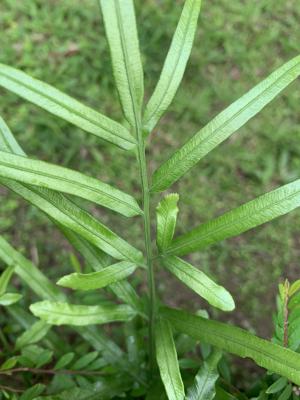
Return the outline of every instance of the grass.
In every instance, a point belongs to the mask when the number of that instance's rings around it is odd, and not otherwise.
[[[169,155],[215,115],[283,63],[299,53],[300,32],[298,28],[300,16],[299,0],[280,0],[242,1],[212,0],[204,2],[193,51],[182,85],[170,109],[152,136],[148,156],[152,170],[159,166]],[[0,4],[0,62],[21,68],[30,74],[49,83],[118,120],[122,118],[112,77],[108,48],[104,35],[103,24],[96,0],[24,0],[19,2],[12,0],[2,0]],[[300,93],[298,80],[260,114],[227,141],[212,152],[178,183],[171,189],[180,193],[179,233],[241,204],[269,190],[299,177],[300,163],[300,122],[299,109]],[[232,291],[237,303],[236,314],[224,316],[264,335],[271,335],[270,311],[274,309],[277,282],[287,276],[291,279],[299,277],[300,214],[297,210],[291,214],[239,237],[222,243],[192,257],[192,261]],[[26,151],[31,156],[70,167],[97,177],[139,196],[139,181],[134,157],[103,142],[27,103],[16,96],[0,89],[0,111]],[[50,277],[56,277],[70,270],[70,248],[61,238],[44,216],[4,189],[0,189],[1,231],[32,259],[47,270]],[[183,1],[165,0],[148,0],[143,2],[136,1],[140,37],[146,81],[146,96],[150,95],[158,78]],[[138,246],[142,246],[139,221],[132,221],[128,232],[128,221],[99,208],[85,204],[95,215]],[[164,272],[160,272],[159,287],[175,305],[199,307],[204,304],[194,297]],[[143,283],[137,278],[138,282],[143,290]],[[156,195],[153,205],[160,199]]]

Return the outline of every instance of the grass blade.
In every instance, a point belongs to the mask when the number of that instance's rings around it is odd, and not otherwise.
[[[103,183],[97,179],[93,178],[79,172],[55,165],[42,161],[32,159],[22,156],[11,154],[4,151],[0,151],[0,176],[36,186],[48,188],[56,191],[60,191],[81,197],[113,210],[127,217],[131,217],[142,213],[135,199],[131,196],[107,184]]]
[[[21,71],[6,65],[0,64],[0,86],[1,86],[55,115],[75,125],[82,129],[114,144],[124,149],[133,149],[136,144],[135,140],[123,126],[83,104],[53,87],[43,82],[33,78]]]
[[[298,56],[288,62],[279,68],[268,77],[231,105],[217,116],[185,143],[183,147],[175,152],[153,175],[152,191],[156,192],[165,190],[175,182],[182,176],[209,152],[235,132],[260,111],[270,102],[287,86],[299,76],[300,72],[300,56]]]
[[[156,341],[156,354],[157,362],[159,367],[161,378],[165,387],[169,400],[182,400],[185,398],[184,389],[179,367],[175,345],[171,328],[170,324],[166,321],[158,318],[156,325],[155,339]]]
[[[174,193],[166,196],[158,205],[156,209],[157,223],[157,240],[156,238],[158,248],[160,251],[164,251],[168,247],[172,241],[175,230],[178,210],[177,204],[179,199],[179,195]]]
[[[76,290],[83,290],[83,291],[99,289],[126,278],[133,273],[136,268],[135,264],[128,262],[124,261],[112,265],[105,268],[98,272],[90,273],[88,274],[74,273],[65,276],[59,279],[57,283],[58,285]]]
[[[263,224],[289,212],[300,206],[300,179],[286,185],[280,187],[273,191],[267,193],[237,208],[232,210],[213,220],[203,224],[187,233],[174,240],[166,252],[167,254],[182,255],[199,250],[207,246],[231,237],[234,237],[255,227]]]
[[[35,303],[30,306],[30,311],[37,317],[52,325],[64,325],[87,326],[93,324],[103,324],[118,321],[129,321],[136,315],[135,311],[127,305],[91,306],[77,305],[61,302],[54,302],[45,300],[45,301]]]
[[[235,307],[234,300],[228,291],[223,287],[218,285],[206,275],[204,273],[185,261],[177,257],[163,257],[163,263],[166,268],[181,281],[186,285],[193,290],[203,298],[207,300],[209,304],[224,311],[232,311]]]
[[[144,119],[144,126],[147,132],[151,132],[163,114],[167,109],[171,103],[181,82],[190,54],[192,47],[197,26],[197,22],[200,11],[201,4],[201,0],[186,0],[175,32],[158,82],[154,91],[146,107]]]
[[[243,358],[247,357],[252,359],[260,366],[268,370],[288,378],[290,380],[299,386],[300,382],[300,354],[266,340],[262,339],[243,329],[219,322],[207,319],[179,310],[163,308],[160,314],[170,322],[173,328],[194,338],[217,347],[225,351],[236,355]]]
[[[139,48],[138,37],[136,23],[134,5],[132,0],[100,0],[106,34],[110,48],[113,70],[119,96],[125,117],[133,128],[136,126],[136,120],[141,108],[144,94],[143,71]]]

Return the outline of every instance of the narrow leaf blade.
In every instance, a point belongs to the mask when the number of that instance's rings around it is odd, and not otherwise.
[[[61,229],[64,234],[77,251],[79,251],[85,259],[88,264],[96,271],[100,271],[107,266],[111,265],[111,258],[104,253],[99,249],[94,246],[80,236],[68,229],[61,227]],[[129,304],[132,308],[141,311],[142,309],[142,305],[140,299],[132,285],[126,281],[121,281],[111,284],[110,287],[111,291],[120,299],[125,303]]]
[[[144,94],[143,71],[139,48],[134,6],[133,0],[114,0],[110,1],[104,0],[100,0],[107,39],[109,44],[114,75],[121,103],[125,117],[133,128],[136,126],[137,118],[140,118],[140,111]]]
[[[277,380],[270,386],[268,388],[266,391],[267,394],[270,394],[277,393],[283,389],[288,384],[288,380],[284,377],[282,377]]]
[[[72,360],[74,359],[75,353],[71,352],[65,354],[58,360],[53,369],[55,370],[59,370],[64,368],[71,363]]]
[[[16,344],[16,348],[17,350],[30,344],[33,344],[38,342],[43,338],[45,337],[49,330],[51,326],[47,324],[43,321],[38,321],[35,323],[20,336],[17,339]]]
[[[117,259],[131,259],[138,264],[143,257],[141,252],[136,249],[107,228],[88,213],[76,205],[61,194],[45,188],[39,188],[28,185],[24,185],[14,181],[3,178],[0,178],[0,183],[4,185],[24,198],[43,211],[61,226],[64,226],[77,233],[102,250]],[[9,152],[21,155],[26,155],[20,147],[13,136],[10,130],[2,118],[0,116],[0,149]]]
[[[142,253],[117,235],[87,212],[59,193],[53,192],[47,189],[23,185],[17,182],[9,180],[4,178],[0,178],[1,183],[19,195],[44,212],[54,220],[72,230],[85,238],[93,244],[112,256],[117,259],[127,259],[140,265],[143,257]]]
[[[32,304],[30,307],[31,312],[37,317],[52,325],[66,325],[85,326],[95,324],[103,324],[118,321],[127,321],[132,319],[135,315],[135,311],[130,307],[126,305],[93,306],[77,305],[60,302],[43,301]]]
[[[60,299],[60,300],[64,299],[64,295],[48,280],[48,278],[33,265],[32,262],[25,258],[21,253],[16,250],[0,235],[0,259],[7,264],[15,266],[14,272],[31,287],[33,291],[41,297],[45,299]]]
[[[124,279],[133,273],[136,268],[135,264],[128,262],[124,261],[112,265],[101,270],[102,271],[87,274],[75,273],[70,274],[63,277],[57,282],[58,285],[76,290],[83,290],[83,291],[99,289],[123,279]]]
[[[0,151],[0,176],[36,186],[47,188],[57,191],[63,192],[78,196],[113,210],[128,217],[134,216],[142,213],[135,199],[131,196],[113,187],[98,180],[76,171],[49,163],[42,161],[32,159],[22,156],[11,154],[4,151]]]
[[[289,297],[291,297],[300,290],[300,280],[297,280],[291,284],[289,291]]]
[[[205,299],[213,306],[225,311],[231,311],[236,307],[233,299],[229,292],[223,287],[218,285],[206,275],[204,273],[185,261],[177,257],[164,257],[163,262],[164,266],[181,281],[198,294]]]
[[[255,227],[263,224],[289,212],[300,206],[300,179],[289,184],[282,186],[275,190],[267,193],[235,209],[230,211],[215,219],[201,225],[181,236],[175,239],[167,250],[166,254],[182,255],[199,250],[213,244],[228,238],[234,237]]]
[[[38,396],[43,393],[46,388],[46,385],[39,383],[33,386],[25,391],[20,397],[20,400],[32,400],[37,399]]]
[[[178,209],[177,205],[179,198],[178,194],[173,193],[166,196],[158,205],[156,209],[157,223],[157,245],[160,251],[164,251],[170,244],[172,240],[175,231]]]
[[[60,301],[65,301],[65,297],[63,293],[59,292],[58,290],[37,267],[24,257],[11,246],[0,236],[0,257],[4,263],[10,265],[13,261],[16,265],[15,272],[27,286],[31,288],[39,297],[46,299]],[[123,371],[133,376],[138,381],[140,381],[139,377],[134,374],[131,369],[128,371],[128,363],[124,357],[124,354],[117,344],[111,340],[102,332],[95,330],[93,326],[84,326],[84,328],[77,326],[79,327],[74,328],[79,334],[97,350],[101,352],[106,360],[110,363],[117,365]],[[27,321],[28,317],[31,317],[31,314],[24,314],[24,310],[20,309],[16,314],[16,308],[10,307],[9,310],[22,326],[29,328],[31,324],[31,318]]]
[[[62,92],[43,82],[33,78],[21,71],[6,65],[0,63],[0,86],[1,86],[55,115],[75,125],[84,130],[125,149],[130,149],[134,148],[136,144],[135,140],[123,126],[105,116],[86,106]]]
[[[181,310],[169,309],[165,308],[161,310],[161,315],[168,320],[175,329],[196,339],[212,345],[225,351],[239,356],[243,358],[247,357],[253,359],[256,364],[268,370],[283,376],[295,383],[300,385],[300,354],[266,340],[260,338],[247,331],[240,328],[212,320],[208,320]]]
[[[19,301],[22,297],[22,295],[17,293],[5,293],[0,296],[0,306],[9,306]]]
[[[190,139],[186,143],[182,148],[178,150],[154,173],[152,186],[151,190],[156,192],[165,190],[175,182],[182,176],[209,152],[235,132],[260,111],[282,91],[287,86],[299,76],[300,72],[300,56],[297,56],[279,68],[268,77],[218,115]]]
[[[145,110],[144,123],[145,128],[149,133],[155,126],[160,118],[170,105],[174,97],[182,79],[190,54],[192,47],[197,26],[197,22],[200,11],[201,4],[201,0],[186,0],[175,32],[158,82]]]
[[[72,370],[81,370],[85,368],[98,357],[99,353],[100,352],[94,351],[84,355],[74,363],[71,367]]]
[[[7,286],[14,272],[14,266],[12,265],[8,267],[2,272],[2,273],[0,277],[0,296],[4,294],[6,291]]]
[[[179,367],[175,345],[172,332],[170,325],[167,321],[161,319],[157,319],[155,336],[156,344],[156,354],[157,362],[159,367],[161,378],[165,387],[169,400],[183,400],[185,396],[184,392],[184,388],[180,372]]]
[[[215,395],[215,384],[219,376],[217,369],[218,364],[221,358],[222,354],[221,350],[214,349],[207,359],[204,361],[202,366],[195,377],[194,385],[189,388],[187,398],[186,400],[213,400]]]

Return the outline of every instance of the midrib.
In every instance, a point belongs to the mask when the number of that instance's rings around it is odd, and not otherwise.
[[[152,188],[160,187],[161,182],[165,180],[165,173],[163,172],[170,170],[172,166],[176,170],[181,170],[181,165],[177,165],[181,161],[185,161],[184,158],[188,153],[187,161],[189,162],[192,158],[195,152],[199,151],[199,147],[203,142],[207,141],[211,141],[215,136],[235,119],[262,96],[271,88],[277,85],[277,83],[294,69],[295,69],[299,66],[300,62],[299,62],[286,71],[261,92],[250,101],[242,107],[239,111],[235,113],[228,119],[216,128],[210,136],[201,138],[201,135],[207,130],[210,125],[214,124],[216,119],[220,117],[227,109],[224,110],[211,121],[203,128],[199,131],[190,139],[184,144],[182,148],[175,152],[171,158],[157,170],[161,172],[161,177]],[[237,131],[243,124],[238,128],[236,129],[224,138],[226,139],[230,134],[232,134]],[[257,114],[256,111],[246,122]],[[235,103],[234,101],[229,107],[233,107]],[[194,146],[193,149],[189,150],[189,146]],[[199,137],[200,137],[199,143],[197,142]],[[196,162],[200,161],[202,157],[200,158]],[[174,174],[174,170],[172,170],[172,175]],[[241,99],[236,100],[238,103]],[[269,103],[268,101],[263,107]],[[192,165],[195,165],[194,161]],[[244,96],[248,95],[246,93]],[[194,144],[194,140],[196,143]],[[191,167],[187,168],[190,169]]]
[[[172,247],[172,245],[169,249],[173,251],[169,254],[173,254],[179,250],[183,247],[192,245],[200,240],[204,240],[208,237],[223,230],[223,229],[227,229],[236,223],[235,221],[234,221],[227,225],[226,224],[226,223],[222,225],[217,229],[216,229],[212,232],[210,232],[205,235],[201,236],[201,239],[197,238],[189,240],[177,246]],[[270,207],[273,207],[283,201],[286,201],[300,193],[300,188],[299,190],[287,196],[283,199],[277,201],[271,204],[272,205],[268,204],[259,210],[257,213],[258,214]],[[191,231],[184,235],[181,239],[179,238],[176,240],[184,240],[184,236],[190,235],[195,231],[198,229],[196,228],[196,229]],[[249,215],[245,215],[244,217],[239,218],[238,222],[244,221],[249,218]],[[217,220],[218,218],[217,219],[207,223],[208,224],[210,224]],[[226,214],[223,214],[225,215],[218,217],[221,218],[225,218]],[[205,223],[202,229],[204,229],[206,224]],[[231,211],[228,213],[233,212],[237,210],[235,210]],[[259,225],[261,224],[259,224],[254,226],[254,227]],[[169,253],[167,251],[166,254],[168,254]],[[296,180],[294,183],[297,182]],[[256,200],[251,200],[254,201]],[[242,207],[244,206],[239,206]]]

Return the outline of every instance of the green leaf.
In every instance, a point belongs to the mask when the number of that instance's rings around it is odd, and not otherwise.
[[[14,267],[15,266],[11,265],[4,270],[0,277],[0,296],[4,294],[6,292],[7,286],[14,272]]]
[[[40,209],[57,222],[60,226],[63,225],[84,237],[97,247],[99,247],[112,256],[118,259],[129,259],[138,263],[143,259],[142,253],[119,237],[85,211],[61,194],[44,188],[38,188],[33,186],[21,184],[4,178],[0,178],[0,183],[12,190]],[[16,142],[11,132],[3,119],[0,118],[0,145],[2,150],[22,155],[26,155]]]
[[[11,265],[15,265],[15,269],[14,272],[23,280],[41,297],[45,299],[60,300],[64,299],[64,295],[50,282],[46,276],[42,273],[27,259],[23,255],[17,251],[0,235],[0,257],[6,264]]]
[[[286,400],[290,399],[290,397],[292,394],[293,393],[292,386],[290,383],[281,394],[278,398],[278,400]]]
[[[43,298],[50,299],[58,301],[65,300],[64,294],[59,292],[57,288],[47,279],[45,275],[38,270],[29,260],[24,257],[11,246],[0,236],[0,258],[6,263],[10,265],[15,261],[16,266],[15,273],[39,296]],[[116,343],[109,339],[104,332],[99,332],[99,330],[95,330],[93,326],[85,326],[84,328],[78,327],[74,328],[81,336],[97,350],[101,352],[107,361],[118,366],[123,371],[133,376],[136,381],[141,382],[140,377],[133,373],[131,368],[128,369],[128,362],[124,357],[124,353]],[[27,322],[27,317],[31,316],[30,314],[26,315],[26,320],[24,315],[18,315],[14,314],[20,324],[28,328],[33,321]],[[8,310],[12,312],[13,310],[11,306]],[[21,314],[24,314],[21,308]]]
[[[223,287],[218,285],[202,272],[185,261],[177,257],[165,257],[162,259],[165,267],[181,281],[190,288],[206,300],[213,306],[225,311],[232,311],[235,307],[234,300],[228,291]]]
[[[84,130],[125,149],[130,149],[134,148],[136,144],[135,140],[126,129],[118,123],[99,113],[53,87],[43,82],[33,78],[21,71],[6,65],[0,64],[0,86],[1,86],[55,115],[75,125]]]
[[[290,329],[289,330],[289,339],[288,337],[289,343],[289,347],[291,347],[297,345],[297,347],[299,346],[300,342],[300,325],[296,326],[295,325]]]
[[[179,195],[174,193],[166,196],[158,205],[156,209],[157,223],[157,245],[160,251],[164,250],[169,246],[172,241],[175,230],[178,210],[177,204],[179,199]]]
[[[296,324],[300,325],[300,308],[298,307],[294,309],[289,311],[289,324],[291,325]]]
[[[76,370],[81,370],[88,366],[91,363],[98,357],[99,353],[96,351],[94,351],[86,354],[75,362],[74,365],[72,365],[71,369]]]
[[[35,385],[28,389],[21,395],[20,400],[33,400],[37,398],[46,388],[47,387],[43,384],[38,383],[38,384]]]
[[[172,332],[170,325],[166,320],[158,319],[156,323],[155,339],[156,341],[156,356],[161,378],[165,387],[169,400],[183,400],[185,396],[184,392],[184,388],[180,372],[177,356],[175,345]]]
[[[175,32],[158,82],[154,91],[146,107],[144,119],[144,127],[149,133],[154,128],[160,118],[170,105],[174,97],[182,79],[190,54],[192,47],[197,26],[197,22],[200,11],[201,0],[186,0]]]
[[[38,368],[44,365],[49,363],[51,360],[53,355],[53,351],[48,350],[36,345],[31,345],[24,348],[23,347],[21,354],[23,358],[23,360],[26,360],[26,365],[28,365],[28,361],[29,361],[31,366]],[[21,361],[21,357],[20,359],[20,363]]]
[[[235,132],[260,111],[284,89],[284,88],[298,77],[300,73],[300,56],[298,56],[288,62],[279,68],[268,77],[231,105],[217,116],[198,132],[180,149],[175,152],[153,175],[153,182],[151,190],[156,192],[165,190],[182,176],[209,152]]]
[[[272,220],[291,211],[300,206],[300,179],[288,184],[280,187],[273,191],[267,193],[237,208],[230,211],[215,219],[203,224],[187,233],[175,239],[167,250],[166,254],[182,255],[199,250],[217,242],[236,236],[255,227]]]
[[[82,270],[80,261],[79,261],[77,257],[74,253],[70,253],[69,256],[70,263],[75,272],[80,273],[81,273]]]
[[[293,338],[296,342],[300,342],[300,317],[296,319],[294,319],[290,318],[292,314],[289,315],[288,324],[289,322],[288,328],[288,332],[289,340],[291,343]]]
[[[132,319],[135,315],[135,311],[130,307],[126,305],[93,306],[76,305],[60,302],[43,301],[35,303],[30,306],[30,310],[35,316],[40,318],[48,323],[52,325],[72,325],[83,326],[95,324],[103,324],[116,321],[127,321]]]
[[[119,96],[125,117],[132,127],[136,126],[137,119],[140,119],[140,112],[142,104],[144,92],[143,71],[139,48],[134,6],[133,0],[114,0],[110,1],[104,0],[100,0],[103,16],[106,34],[109,44],[114,75]]]
[[[173,328],[198,340],[212,345],[225,351],[239,356],[243,358],[247,357],[253,359],[257,365],[287,378],[296,384],[300,385],[300,354],[266,340],[262,339],[243,329],[223,323],[207,319],[179,310],[165,308],[160,310],[160,314],[170,322]]]
[[[270,386],[268,388],[266,391],[267,394],[270,394],[277,393],[282,390],[286,386],[288,382],[287,378],[283,377],[282,377],[278,379]]]
[[[87,239],[93,244],[117,259],[127,259],[140,265],[143,257],[142,253],[117,235],[87,212],[59,193],[53,192],[47,189],[41,188],[28,187],[17,182],[1,178],[0,182],[41,210],[60,224],[65,226]]]
[[[102,357],[98,357],[100,358],[96,359],[91,363],[90,363],[86,369],[86,370],[91,371],[98,371],[103,368],[109,365],[109,363]]]
[[[217,367],[222,355],[221,351],[214,349],[208,358],[204,361],[202,366],[195,377],[195,381],[188,391],[187,400],[210,400],[214,399],[215,393],[215,384],[219,376],[217,369]]]
[[[237,397],[233,396],[233,395],[227,392],[222,388],[219,386],[217,386],[216,389],[216,400],[238,400]]]
[[[71,352],[68,353],[63,355],[57,362],[54,367],[54,370],[59,370],[64,368],[71,363],[72,360],[74,359],[75,353]]]
[[[61,227],[61,229],[67,238],[77,251],[78,251],[82,254],[89,266],[90,266],[96,271],[100,271],[111,263],[111,259],[110,257],[78,235],[68,229]],[[122,281],[111,284],[109,287],[112,292],[120,299],[124,302],[128,304],[134,309],[141,311],[142,309],[142,305],[140,299],[135,290],[129,282],[125,281]]]
[[[288,308],[291,310],[295,309],[297,306],[297,309],[300,304],[300,292],[296,293],[290,298],[288,305]]]
[[[289,297],[291,297],[297,292],[300,290],[300,280],[296,280],[298,281],[293,282],[290,287],[289,290]]]
[[[165,400],[169,399],[167,398],[163,384],[158,380],[156,380],[156,381],[152,383],[145,398],[145,400],[157,400],[157,399],[161,400]]]
[[[123,368],[128,369],[128,364],[124,358],[124,354],[120,347],[114,342],[107,337],[109,336],[105,336],[103,332],[99,332],[99,330],[92,326],[87,328],[90,329],[79,327],[75,329],[81,334],[83,338],[91,344],[97,351],[101,352],[106,360],[111,363],[114,364],[122,365]]]
[[[9,306],[19,301],[22,297],[22,295],[17,293],[6,293],[0,296],[0,306]]]
[[[131,217],[142,213],[135,199],[131,196],[107,184],[103,183],[97,179],[93,178],[79,172],[55,165],[42,161],[32,159],[22,156],[11,154],[0,150],[0,176],[36,186],[47,188],[81,197],[113,210],[127,217]]]
[[[70,274],[60,278],[57,284],[61,286],[70,288],[76,290],[92,290],[102,288],[113,283],[118,281],[124,279],[133,273],[136,268],[135,264],[125,261],[123,261],[112,265],[103,269],[102,271],[87,274],[75,273]]]
[[[19,337],[18,338],[16,342],[16,349],[19,349],[26,346],[30,344],[33,344],[38,342],[45,337],[51,327],[51,326],[47,324],[43,321],[37,321]]]
[[[112,257],[105,253],[101,250],[93,245],[82,237],[71,230],[62,226],[58,224],[59,228],[74,248],[76,250],[84,257],[85,261],[93,270],[98,271],[112,264]]]
[[[111,377],[97,377],[97,382],[88,386],[89,387],[83,388],[73,387],[57,394],[48,396],[38,397],[34,400],[76,400],[106,400],[124,397],[124,392],[129,391],[131,382],[123,375],[118,375]]]
[[[7,125],[1,116],[0,117],[0,150],[3,151],[11,152],[20,155],[25,155],[25,154],[23,150],[18,143]]]
[[[18,357],[14,356],[15,357],[12,357],[3,362],[3,363],[0,367],[0,371],[11,369],[16,365],[18,361]]]

